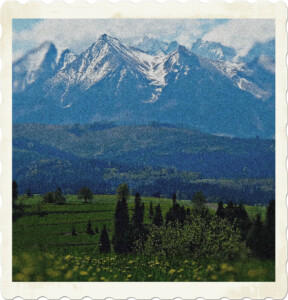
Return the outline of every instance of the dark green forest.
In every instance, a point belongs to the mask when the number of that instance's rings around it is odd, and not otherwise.
[[[217,202],[221,200],[226,203],[232,201],[236,203],[265,204],[274,196],[275,149],[274,140],[250,139],[243,139],[215,136],[189,129],[161,124],[152,124],[144,126],[118,126],[111,124],[100,124],[96,123],[88,125],[56,125],[22,124],[13,126],[13,177],[19,184],[20,193],[24,193],[27,187],[35,193],[43,194],[53,189],[59,184],[65,193],[75,194],[81,186],[88,185],[95,194],[115,194],[117,186],[123,182],[127,182],[133,194],[137,191],[144,196],[171,197],[174,191],[178,191],[179,199],[191,199],[196,190],[202,190],[205,194],[208,202]]]

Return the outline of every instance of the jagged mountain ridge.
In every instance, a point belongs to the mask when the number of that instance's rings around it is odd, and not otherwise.
[[[181,123],[212,133],[246,137],[258,135],[262,137],[274,137],[274,74],[262,68],[264,81],[258,80],[256,83],[250,80],[257,77],[258,67],[257,62],[250,68],[244,63],[240,64],[206,59],[197,55],[181,46],[167,55],[152,55],[134,47],[130,47],[107,35],[103,35],[86,50],[77,56],[67,50],[60,55],[53,44],[44,43],[41,59],[37,55],[39,48],[34,50],[13,64],[13,121],[17,123],[49,123],[53,124],[72,123],[87,123],[95,121],[112,121],[122,124],[129,123],[141,124],[154,121]],[[33,55],[37,56],[31,69],[25,61],[33,60]],[[34,77],[30,81],[32,73]]]
[[[157,39],[146,36],[144,36],[143,40],[135,45],[136,48],[143,50],[143,51],[152,55],[167,54],[169,54],[177,49],[179,45],[177,41],[173,41],[169,43],[168,42],[164,42]]]

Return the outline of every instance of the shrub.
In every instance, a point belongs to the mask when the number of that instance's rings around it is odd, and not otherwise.
[[[174,225],[170,224],[166,226],[158,227],[152,225],[145,244],[142,248],[138,245],[138,250],[148,255],[163,255],[167,257],[176,256],[198,258],[231,259],[238,257],[242,253],[244,252],[245,247],[241,240],[239,229],[234,229],[228,221],[216,217],[212,217],[209,222],[200,217],[194,217],[190,221],[185,223],[183,227],[178,222]]]

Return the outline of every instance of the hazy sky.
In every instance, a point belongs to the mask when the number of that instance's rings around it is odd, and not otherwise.
[[[216,19],[141,19],[81,19],[13,19],[13,58],[16,59],[32,48],[36,47],[41,43],[47,40],[55,43],[56,47],[61,49],[68,48],[77,54],[81,53],[97,40],[100,35],[106,33],[118,39],[131,45],[141,41],[145,35],[165,41],[170,42],[175,40],[189,48],[199,38],[210,41],[219,42],[226,46],[233,47],[241,55],[245,55],[256,42],[265,42],[275,38],[275,29],[274,20],[252,19],[230,20]]]

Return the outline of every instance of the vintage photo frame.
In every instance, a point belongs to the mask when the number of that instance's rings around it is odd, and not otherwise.
[[[287,274],[286,270],[287,254],[287,242],[286,238],[287,216],[286,196],[287,192],[287,172],[286,168],[287,146],[286,126],[287,122],[287,105],[286,101],[287,79],[287,69],[286,64],[287,42],[286,24],[287,18],[287,6],[282,2],[275,3],[265,2],[248,3],[244,2],[225,3],[221,2],[210,2],[206,3],[194,2],[181,3],[172,1],[162,3],[148,2],[133,3],[124,1],[116,3],[101,1],[91,4],[79,1],[69,5],[63,2],[55,2],[48,4],[32,1],[25,4],[12,1],[4,4],[1,11],[2,36],[1,41],[1,58],[2,62],[1,79],[1,91],[2,95],[1,112],[1,129],[2,133],[1,148],[1,161],[2,165],[1,188],[2,205],[1,210],[1,231],[2,235],[1,256],[2,277],[1,282],[1,292],[4,298],[9,299],[19,296],[25,299],[35,299],[43,296],[49,299],[57,299],[65,296],[71,299],[80,299],[86,296],[96,299],[103,299],[110,297],[117,299],[125,299],[131,297],[138,299],[149,299],[156,297],[163,299],[171,299],[178,297],[185,299],[190,299],[199,297],[207,299],[218,299],[225,297],[232,299],[248,298],[255,299],[261,299],[269,297],[276,299],[284,298],[287,293]],[[213,18],[232,19],[275,19],[276,67],[276,96],[275,103],[276,111],[275,138],[276,172],[275,187],[276,209],[276,282],[157,282],[34,282],[12,282],[12,191],[11,187],[12,177],[12,22],[14,18],[72,19],[123,18],[135,18],[140,19],[159,18],[174,19],[178,18],[205,19]]]

